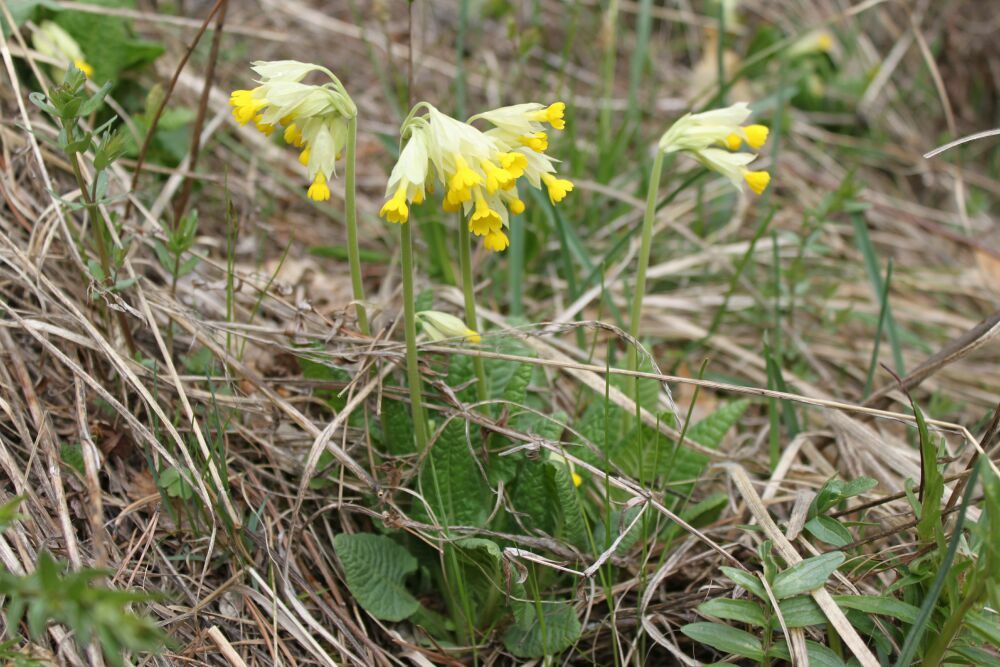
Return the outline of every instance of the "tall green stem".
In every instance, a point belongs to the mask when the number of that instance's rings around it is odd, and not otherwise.
[[[428,440],[427,426],[422,401],[421,379],[419,371],[416,344],[415,302],[413,283],[414,281],[411,226],[416,223],[412,221],[400,225],[400,231],[404,319],[404,327],[406,346],[406,363],[412,414],[418,451],[423,452],[426,448]]]
[[[461,270],[466,320],[466,326],[475,331],[479,331],[477,318],[471,262],[471,240],[468,225],[463,216],[459,215],[459,224],[460,266]],[[488,401],[488,396],[484,364],[482,359],[477,356],[472,358],[477,379],[477,396],[480,401]]]
[[[364,292],[361,275],[358,239],[356,201],[356,158],[357,116],[352,116],[348,122],[348,132],[346,148],[345,199],[345,214],[347,222],[348,246],[348,253],[351,276],[353,295],[356,305],[356,311],[359,327],[363,334],[370,335],[370,331],[366,311],[363,304],[364,298]]]
[[[640,250],[630,317],[629,335],[637,341],[639,337],[643,298],[646,286],[646,276],[650,257],[651,241],[663,161],[663,152],[657,149],[651,172],[647,195],[647,201],[642,225]],[[638,370],[637,350],[636,343],[630,343],[627,352],[627,369],[631,371]],[[638,404],[637,382],[635,377],[629,377],[627,383],[629,394]]]

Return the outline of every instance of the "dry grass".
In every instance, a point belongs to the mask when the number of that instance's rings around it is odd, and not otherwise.
[[[110,584],[165,593],[150,609],[176,644],[149,664],[449,664],[456,660],[406,627],[376,622],[352,601],[333,552],[332,537],[380,519],[436,544],[442,531],[408,517],[398,503],[417,462],[376,455],[364,430],[346,427],[351,412],[365,406],[373,420],[383,396],[403,397],[396,262],[366,262],[366,286],[377,315],[372,340],[355,331],[346,263],[306,254],[308,245],[345,245],[337,189],[331,206],[306,206],[294,154],[231,122],[227,91],[247,83],[247,59],[294,58],[325,62],[340,72],[363,117],[359,147],[362,247],[392,257],[393,231],[375,217],[390,159],[377,133],[394,137],[398,121],[379,76],[405,78],[407,27],[403,0],[358,3],[261,0],[229,3],[223,53],[210,86],[192,204],[202,214],[201,267],[174,289],[150,248],[189,172],[148,166],[131,194],[132,162],[116,167],[111,191],[129,197],[127,274],[140,279],[121,299],[84,283],[78,239],[85,218],[59,204],[79,197],[67,164],[45,144],[54,127],[27,102],[33,52],[13,37],[6,39],[0,103],[0,438],[0,503],[23,493],[25,519],[0,537],[0,563],[12,571],[30,571],[40,550],[49,550],[74,564],[111,568]],[[996,96],[977,109],[962,93],[996,79],[1000,57],[981,26],[995,18],[972,2],[860,3],[744,2],[747,26],[772,21],[792,35],[827,23],[857,38],[857,52],[841,66],[874,73],[875,83],[840,119],[793,111],[774,165],[775,237],[756,244],[715,335],[708,333],[762,214],[759,206],[741,200],[731,219],[704,237],[691,231],[704,206],[718,213],[723,183],[686,191],[660,212],[643,329],[679,409],[704,416],[726,398],[741,395],[787,398],[798,406],[809,427],[784,445],[779,466],[768,472],[766,406],[753,410],[719,451],[699,489],[730,490],[731,501],[719,522],[690,534],[657,569],[658,552],[614,558],[632,577],[616,583],[617,612],[609,617],[604,592],[583,572],[596,564],[551,538],[511,536],[528,560],[580,573],[576,599],[586,626],[574,660],[611,661],[611,622],[625,638],[625,661],[643,662],[636,639],[643,632],[665,651],[659,659],[694,664],[691,649],[675,631],[718,583],[718,565],[741,559],[758,537],[737,527],[755,517],[791,518],[800,493],[815,489],[832,474],[872,476],[880,482],[868,517],[886,530],[868,549],[909,554],[909,506],[895,494],[920,474],[908,404],[887,372],[877,373],[876,392],[866,403],[862,395],[878,309],[849,217],[839,214],[815,230],[815,243],[803,249],[797,234],[823,199],[853,169],[874,247],[895,264],[891,309],[904,340],[905,386],[925,406],[933,395],[950,401],[932,426],[948,437],[949,473],[960,473],[980,446],[976,427],[993,412],[1000,386],[1000,243],[992,205],[968,210],[966,192],[988,199],[1000,192],[992,144],[973,145],[959,168],[950,153],[925,161],[923,152],[995,122]],[[591,134],[602,105],[623,110],[637,3],[620,2],[618,80],[612,99],[602,100],[597,2],[578,2],[579,31],[560,77],[564,3],[543,2],[535,25],[528,2],[518,3],[517,21],[539,28],[541,43],[521,59],[502,22],[488,19],[470,41],[467,63],[470,109],[557,91],[575,107],[576,145],[584,167],[598,158]],[[573,415],[585,386],[603,393],[606,341],[621,337],[616,329],[597,325],[612,300],[625,311],[636,243],[607,266],[604,301],[597,287],[572,300],[558,266],[558,235],[550,234],[536,273],[525,275],[524,303],[531,326],[513,326],[505,317],[503,265],[483,277],[481,314],[494,336],[522,335],[549,375],[552,406]],[[693,99],[688,76],[715,56],[704,49],[701,27],[715,22],[685,2],[657,9],[646,133],[650,138]],[[453,2],[415,2],[415,85],[420,97],[447,103],[455,74]],[[643,211],[641,176],[626,160],[609,184],[579,176],[575,196],[608,217],[584,242],[600,259],[619,230],[635,226]],[[786,278],[799,306],[780,326],[797,365],[784,369],[786,392],[770,391],[762,342],[776,257],[787,267],[801,252],[808,269],[802,280]],[[168,82],[210,5],[188,1],[186,19],[156,14],[147,2],[128,14],[142,34],[167,45],[167,54],[140,80]],[[148,467],[153,462],[186,470],[204,512],[167,507]],[[302,378],[296,360],[306,342],[321,345],[323,359],[354,377],[347,386]],[[173,100],[194,108],[205,85],[206,48],[202,48],[177,79]],[[96,652],[80,653],[55,626],[38,647],[60,664],[100,664]],[[239,217],[234,312],[227,312],[226,196]],[[148,364],[138,363],[102,310],[122,311]],[[534,448],[563,449],[476,414],[478,424]],[[224,375],[208,380],[182,360],[198,349],[208,349]],[[655,513],[657,491],[613,474],[611,480]],[[842,577],[837,586],[873,591],[889,574]],[[84,453],[82,474],[61,463],[63,446],[78,443]],[[316,391],[343,390],[348,406],[335,414]],[[443,302],[461,306],[461,292],[421,279]],[[432,403],[444,416],[470,413],[441,394]],[[486,664],[510,661],[496,643],[478,656]],[[785,548],[809,556],[805,542],[789,529]],[[714,378],[701,382],[690,379],[705,356]],[[319,472],[334,482],[315,489],[308,482]],[[427,346],[427,356],[471,352]],[[641,571],[654,582],[639,599]],[[577,347],[579,327],[592,347]],[[334,458],[317,470],[324,449]],[[762,97],[752,80],[743,91]]]

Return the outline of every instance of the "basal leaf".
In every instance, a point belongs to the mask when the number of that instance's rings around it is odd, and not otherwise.
[[[562,602],[541,602],[542,622],[538,621],[536,608],[533,604],[524,603],[523,620],[510,626],[504,634],[503,641],[508,651],[520,658],[537,658],[560,653],[570,647],[579,639],[582,629],[575,610],[572,605]]]
[[[446,525],[480,526],[484,523],[490,509],[488,489],[482,474],[473,456],[466,432],[466,422],[461,419],[452,419],[443,430],[439,438],[432,444],[430,452],[424,461],[420,477],[422,491],[439,521]]]
[[[402,401],[384,399],[382,403],[381,423],[385,441],[384,445],[391,454],[398,456],[415,453],[415,446],[412,417],[410,411]]]
[[[417,570],[417,560],[404,548],[387,536],[366,533],[352,534],[340,533],[334,539],[335,549],[344,569],[347,586],[360,605],[377,619],[389,621],[399,621],[408,617],[419,609],[419,603],[404,586],[405,578]]]
[[[564,462],[549,461],[548,466],[561,516],[561,530],[559,535],[578,547],[585,548],[588,542],[586,520],[577,489],[573,483],[568,466]]]

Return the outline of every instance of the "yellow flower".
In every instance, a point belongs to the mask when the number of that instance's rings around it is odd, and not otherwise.
[[[524,154],[519,152],[507,152],[500,154],[501,165],[515,180],[519,178],[523,175],[528,164],[528,160]]]
[[[464,123],[442,113],[426,102],[421,102],[410,112],[401,129],[403,147],[389,177],[385,195],[388,199],[380,214],[391,222],[399,222],[401,208],[409,202],[417,203],[433,190],[435,180],[443,186],[442,209],[447,212],[461,212],[470,231],[481,238],[488,249],[500,252],[510,244],[503,230],[509,223],[509,216],[524,213],[525,205],[518,193],[518,180],[524,178],[532,187],[541,188],[544,176],[551,200],[558,201],[573,187],[569,181],[555,178],[555,160],[541,152],[547,147],[547,136],[543,130],[542,117],[554,127],[561,126],[565,105],[557,103],[548,107],[535,103],[506,107],[481,114]],[[495,126],[484,132],[471,123],[478,118],[488,121]]]
[[[484,247],[488,250],[494,252],[503,252],[509,245],[509,240],[505,233],[500,230],[496,230],[487,234],[484,239]]]
[[[554,204],[563,200],[568,193],[573,190],[573,183],[566,179],[559,179],[549,173],[545,173],[541,177],[547,188],[550,200]]]
[[[765,171],[748,171],[743,174],[743,177],[748,184],[752,191],[759,195],[766,189],[770,181],[770,174]]]
[[[259,87],[252,90],[236,90],[231,93],[229,104],[234,107],[233,114],[240,125],[245,125],[255,118],[260,110],[267,106],[267,101],[254,94],[261,90]]]
[[[315,175],[312,185],[309,188],[307,194],[308,198],[315,201],[327,201],[330,197],[330,191],[325,176],[320,172]]]
[[[769,130],[766,126],[758,124],[741,125],[750,115],[749,105],[741,102],[725,108],[712,110],[696,114],[687,114],[675,122],[660,139],[659,148],[664,152],[687,152],[709,169],[726,176],[735,187],[741,188],[745,181],[756,194],[762,193],[769,183],[770,175],[763,171],[750,171],[747,165],[757,157],[753,153],[736,152],[744,141],[753,149],[760,149],[767,141]],[[728,150],[713,148],[715,144],[723,144]]]
[[[490,208],[489,204],[483,195],[481,188],[475,188],[475,209],[472,214],[469,221],[469,228],[471,232],[477,236],[485,236],[490,233],[498,231],[502,228],[503,222],[499,214]]]
[[[706,167],[727,177],[734,186],[740,188],[745,181],[756,194],[761,194],[770,181],[770,175],[764,171],[751,171],[745,166],[757,157],[749,153],[735,153],[715,148],[709,148],[690,153]]]
[[[461,154],[455,153],[453,156],[455,167],[453,174],[449,181],[449,199],[455,202],[460,202],[467,201],[471,196],[470,189],[480,184],[482,180],[478,173],[471,169]]]
[[[564,114],[566,105],[562,102],[555,102],[543,110],[537,111],[533,114],[533,119],[542,122],[548,122],[554,129],[561,130],[565,128]]]
[[[301,132],[295,123],[288,123],[283,133],[283,138],[286,143],[296,147],[302,147],[303,138]]]
[[[408,208],[406,202],[406,185],[404,181],[398,189],[393,197],[384,204],[380,211],[380,216],[384,218],[391,223],[406,223],[408,220]]]
[[[548,139],[547,135],[544,131],[541,131],[519,137],[519,142],[523,145],[537,152],[545,152],[548,147]]]
[[[497,167],[494,163],[488,160],[482,160],[481,166],[486,174],[486,187],[488,192],[492,194],[501,189],[507,189],[513,186],[515,182],[515,178],[505,169],[501,167]]]
[[[723,141],[729,150],[734,151],[738,150],[744,140],[752,148],[757,150],[763,147],[767,140],[769,134],[769,130],[766,126],[758,124],[753,124],[739,128],[739,132],[730,133]]]
[[[73,61],[74,66],[82,72],[88,78],[92,78],[94,71],[92,66],[82,59],[78,58]]]
[[[467,326],[462,320],[455,316],[439,311],[428,310],[416,313],[416,317],[420,320],[425,332],[434,342],[454,338],[462,338],[466,341],[478,345],[481,341],[480,334]]]
[[[769,130],[766,126],[758,124],[753,124],[744,127],[743,131],[748,145],[755,150],[759,150],[767,141]]]
[[[700,150],[718,143],[728,143],[729,136],[733,134],[741,136],[741,126],[751,113],[748,104],[741,102],[725,108],[712,110],[695,114],[687,114],[676,121],[660,139],[660,149],[667,153],[678,151],[691,151]]]
[[[265,123],[262,115],[259,114],[253,118],[256,128],[261,132],[267,136],[269,136],[273,133],[275,125],[269,123]]]
[[[829,30],[823,29],[818,29],[809,32],[801,37],[789,47],[789,57],[796,57],[819,53],[830,53],[836,57],[835,49],[837,45],[833,35]]]
[[[571,474],[572,482],[575,487],[579,487],[582,485],[583,479],[579,474],[574,471]]]
[[[318,65],[291,60],[253,62],[252,69],[261,77],[258,86],[250,90],[236,90],[231,94],[230,101],[234,116],[242,126],[252,121],[257,129],[269,137],[277,126],[284,126],[283,139],[292,146],[303,149],[299,155],[299,162],[307,168],[307,174],[311,184],[306,195],[319,202],[329,198],[328,182],[335,174],[336,163],[346,146],[349,120],[356,116],[356,107],[339,80],[329,69]],[[302,83],[303,79],[311,73],[323,73],[329,81],[320,85]]]

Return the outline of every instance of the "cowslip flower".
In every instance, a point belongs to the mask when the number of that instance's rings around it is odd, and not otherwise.
[[[557,177],[554,159],[544,153],[548,143],[544,123],[556,129],[564,128],[564,104],[560,102],[547,106],[533,103],[505,107],[480,114],[463,123],[423,102],[415,106],[403,124],[401,133],[405,144],[388,180],[385,202],[379,214],[391,223],[407,223],[410,205],[422,203],[437,181],[442,191],[442,208],[447,212],[462,212],[470,231],[483,239],[484,247],[493,252],[501,252],[510,245],[504,229],[509,225],[509,216],[523,213],[525,205],[518,192],[518,181],[524,179],[531,187],[540,188],[545,185],[552,203],[558,203],[574,188],[571,181]],[[483,131],[471,124],[480,119],[492,124],[493,128]]]
[[[91,78],[94,72],[93,67],[87,63],[81,48],[75,39],[59,25],[51,21],[43,21],[32,35],[32,43],[36,51],[57,61],[71,63],[78,69],[82,71],[86,77]]]
[[[833,34],[829,30],[823,29],[818,29],[806,33],[791,45],[788,52],[789,57],[796,57],[820,53],[834,53],[836,44]]]
[[[252,122],[257,129],[269,137],[278,126],[283,127],[282,136],[286,143],[300,149],[299,162],[306,167],[310,184],[306,195],[312,200],[323,201],[330,199],[329,181],[335,175],[336,163],[345,148],[348,136],[348,122],[357,115],[357,108],[339,79],[327,67],[291,60],[254,62],[252,68],[260,77],[258,86],[249,90],[237,90],[232,93],[230,99],[234,117],[242,126]],[[306,84],[301,81],[314,71],[323,74],[330,80],[320,85]]]
[[[453,315],[439,311],[427,310],[416,313],[416,317],[422,325],[425,332],[433,341],[440,341],[448,339],[460,338],[477,345],[481,342],[480,334],[466,325],[461,319]]]
[[[677,120],[660,139],[659,147],[664,153],[685,152],[691,155],[706,167],[725,176],[739,189],[744,182],[757,194],[761,194],[770,182],[770,175],[765,171],[752,171],[746,166],[756,158],[755,154],[743,152],[728,152],[738,150],[743,142],[755,150],[761,148],[767,140],[768,128],[760,124],[743,125],[751,113],[747,103],[741,102],[725,108],[694,114],[688,114]],[[724,145],[729,151],[713,147],[717,145]]]

